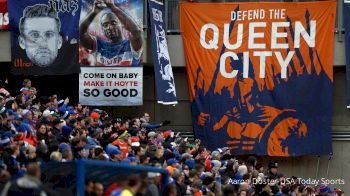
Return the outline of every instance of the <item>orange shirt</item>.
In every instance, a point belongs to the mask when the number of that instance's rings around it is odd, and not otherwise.
[[[122,142],[121,143],[118,139],[116,140],[111,144],[118,146],[119,146],[119,148],[122,152],[122,157],[124,160],[127,156],[128,152],[128,143],[124,141]]]
[[[167,166],[166,168],[168,171],[170,175],[172,175],[174,171],[176,168],[175,168],[171,166]]]
[[[194,196],[203,196],[202,192],[201,191],[197,191],[199,192],[194,193]]]

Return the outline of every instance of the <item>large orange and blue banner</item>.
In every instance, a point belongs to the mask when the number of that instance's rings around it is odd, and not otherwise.
[[[196,137],[202,140],[209,149],[228,146],[234,154],[252,154],[278,156],[323,155],[332,153],[331,136],[332,97],[333,73],[333,46],[336,5],[336,1],[323,1],[321,2],[306,2],[284,3],[277,2],[241,3],[181,3],[180,10],[180,25],[186,57],[194,129]]]

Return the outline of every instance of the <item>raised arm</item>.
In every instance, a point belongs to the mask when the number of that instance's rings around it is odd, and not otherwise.
[[[140,27],[138,27],[138,26],[134,20],[122,10],[114,4],[113,0],[106,0],[106,4],[118,18],[123,25],[125,29],[131,33],[129,40],[131,43],[132,48],[136,51],[140,50],[142,47],[142,31]]]
[[[79,27],[80,39],[81,44],[87,49],[93,50],[95,47],[95,40],[92,35],[91,36],[88,32],[88,29],[91,23],[96,16],[101,10],[97,5],[101,3],[101,0],[95,0],[94,2],[93,9],[86,17],[81,23]]]

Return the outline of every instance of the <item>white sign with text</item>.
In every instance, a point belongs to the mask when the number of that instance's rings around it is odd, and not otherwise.
[[[108,68],[104,67],[81,67],[81,72],[79,78],[79,100],[82,105],[107,106],[126,106],[143,105],[143,67],[112,67]]]

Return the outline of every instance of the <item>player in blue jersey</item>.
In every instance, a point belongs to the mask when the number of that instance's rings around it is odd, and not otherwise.
[[[80,37],[81,45],[87,49],[95,53],[96,66],[139,66],[143,48],[142,33],[141,29],[131,17],[114,4],[113,0],[95,0],[94,5],[92,10],[82,22],[80,25]],[[89,26],[97,15],[101,12],[104,7],[104,3],[106,7],[110,8],[111,12],[103,13],[100,18],[100,22],[103,32],[107,39],[107,40],[101,38],[90,34],[88,31]],[[127,39],[123,38],[121,24],[130,34]]]

